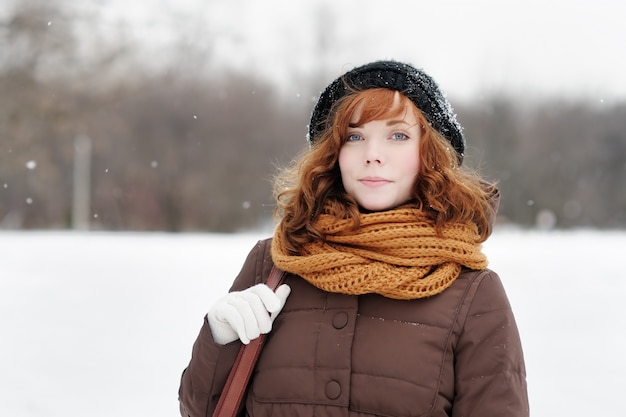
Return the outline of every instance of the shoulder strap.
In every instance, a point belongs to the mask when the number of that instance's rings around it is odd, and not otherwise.
[[[242,344],[229,375],[213,415],[213,417],[235,417],[238,411],[254,367],[261,351],[266,335],[262,334],[258,338],[251,340],[248,345]],[[281,285],[284,280],[286,273],[275,266],[273,266],[266,283],[274,292]]]

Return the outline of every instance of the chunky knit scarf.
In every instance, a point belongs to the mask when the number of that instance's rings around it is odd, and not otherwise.
[[[470,224],[457,224],[446,227],[439,236],[420,210],[412,208],[401,208],[389,211],[361,214],[361,226],[353,231],[352,221],[339,219],[329,214],[321,214],[317,224],[326,235],[326,241],[317,241],[306,245],[302,254],[295,256],[283,253],[280,234],[277,229],[272,242],[272,257],[275,264],[283,270],[300,276],[313,285],[328,292],[356,295],[370,293],[376,293],[393,299],[416,299],[435,295],[448,288],[459,275],[462,266],[478,270],[487,267],[487,261],[477,240],[478,236],[476,225]]]

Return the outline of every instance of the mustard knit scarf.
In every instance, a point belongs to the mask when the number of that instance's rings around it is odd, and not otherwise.
[[[478,235],[476,226],[472,224],[456,224],[444,228],[441,235],[437,235],[434,228],[420,210],[412,208],[401,208],[389,211],[361,214],[361,226],[354,232],[351,220],[339,219],[329,214],[321,214],[317,224],[326,235],[326,240],[313,242],[305,246],[303,255],[293,256],[282,252],[280,233],[275,233],[272,244],[272,257],[275,264],[283,270],[300,276],[316,287],[329,292],[355,295],[373,293],[396,299],[415,299],[435,295],[448,288],[459,275],[462,266],[477,270],[484,269],[487,265],[486,257],[481,251],[481,246],[477,241]]]

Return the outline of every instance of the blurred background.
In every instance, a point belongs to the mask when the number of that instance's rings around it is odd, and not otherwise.
[[[286,2],[275,0],[149,0],[138,2],[115,0],[0,0],[0,229],[63,229],[230,232],[259,229],[272,222],[271,180],[274,173],[305,147],[306,124],[318,94],[332,79],[355,66],[377,59],[399,59],[423,68],[435,78],[451,100],[468,140],[467,164],[499,183],[503,194],[499,223],[544,228],[622,228],[626,227],[626,61],[623,54],[626,31],[622,21],[626,7],[619,0],[551,1],[472,1],[330,0]]]

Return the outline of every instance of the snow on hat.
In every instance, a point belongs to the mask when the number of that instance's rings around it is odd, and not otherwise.
[[[409,98],[423,113],[430,124],[449,141],[456,151],[460,164],[464,158],[465,141],[461,126],[457,121],[452,107],[434,80],[422,70],[402,62],[390,61],[377,61],[352,69],[331,83],[322,93],[313,111],[309,125],[308,141],[311,145],[326,128],[326,124],[335,102],[347,94],[350,89],[359,91],[374,88],[386,88],[400,92]]]

